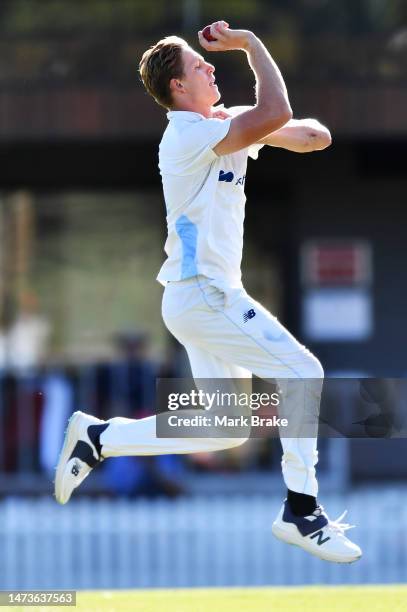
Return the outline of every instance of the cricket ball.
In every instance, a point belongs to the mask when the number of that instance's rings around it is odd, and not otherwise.
[[[218,40],[216,38],[212,36],[210,28],[210,25],[208,25],[202,30],[202,34],[204,37],[208,42],[214,41]]]

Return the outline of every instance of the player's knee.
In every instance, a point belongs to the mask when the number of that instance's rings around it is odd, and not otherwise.
[[[300,471],[307,470],[313,470],[318,462],[318,451],[314,450],[310,452],[304,452],[304,450],[299,451],[297,447],[296,449],[286,449],[283,454],[281,462],[283,473],[285,469],[296,469]]]
[[[305,373],[304,377],[312,379],[324,379],[324,371],[321,363],[313,354],[309,353],[306,363],[304,367]]]
[[[250,438],[246,437],[241,437],[243,438],[237,438],[233,441],[235,442],[234,447],[236,447],[240,446],[246,442]]]
[[[234,448],[240,446],[245,443],[248,439],[248,437],[243,437],[241,438],[225,438],[220,439],[221,441],[222,449],[225,450]]]
[[[320,361],[314,356],[313,357],[313,367],[315,370],[313,377],[316,378],[324,378],[324,370],[322,365]]]

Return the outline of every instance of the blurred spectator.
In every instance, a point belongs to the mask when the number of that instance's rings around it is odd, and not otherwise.
[[[41,468],[49,475],[53,474],[63,442],[67,421],[73,409],[73,394],[72,385],[63,372],[59,371],[50,371],[45,376],[43,387],[44,400],[41,418],[40,433],[40,455],[39,459]]]
[[[115,361],[96,364],[96,413],[101,418],[110,418],[114,416],[121,416],[131,418],[140,418],[152,414],[154,408],[155,380],[157,373],[157,365],[149,358],[150,340],[148,335],[143,332],[133,331],[127,331],[117,334],[114,338],[114,343],[118,353]]]
[[[0,329],[0,370],[6,369],[5,368],[7,364],[7,338],[6,333],[4,329]]]
[[[159,374],[159,366],[150,358],[150,338],[146,332],[129,330],[118,333],[113,340],[119,352],[118,360],[113,363],[98,365],[98,389],[99,405],[105,418],[116,416],[132,418],[142,418],[153,414],[155,407],[155,390],[156,378]],[[125,457],[115,458],[106,463],[103,470],[106,486],[112,493],[131,496],[138,495],[177,495],[183,491],[180,480],[185,465],[182,457],[175,455],[142,457]]]
[[[6,471],[14,472],[16,471],[29,473],[38,470],[39,442],[39,436],[41,417],[43,405],[43,398],[41,390],[41,381],[34,375],[22,377],[11,373],[7,373],[0,378],[1,387],[2,431],[7,434],[3,436],[3,463]]]
[[[21,301],[21,310],[18,316],[10,328],[7,335],[7,364],[13,368],[24,371],[28,371],[33,368],[42,364],[47,348],[50,331],[50,325],[46,319],[39,311],[38,300],[35,294],[31,292],[27,292],[23,294]]]
[[[106,485],[113,494],[130,496],[145,495],[151,497],[162,495],[173,497],[183,493],[182,477],[185,472],[185,464],[179,455],[164,455],[160,456],[136,457],[120,457],[111,459],[107,462],[103,472]]]

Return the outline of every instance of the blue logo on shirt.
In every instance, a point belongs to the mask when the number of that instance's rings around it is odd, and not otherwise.
[[[222,169],[219,173],[219,179],[217,180],[230,183],[235,180],[234,179],[234,173],[230,171],[225,173]],[[244,186],[245,180],[245,175],[242,175],[244,176],[238,178],[234,184],[236,185],[240,185]]]
[[[234,176],[233,172],[228,172],[226,173],[222,170],[220,170],[219,175],[219,181],[232,182],[234,178]]]

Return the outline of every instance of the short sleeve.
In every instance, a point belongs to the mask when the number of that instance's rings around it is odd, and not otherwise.
[[[224,139],[228,132],[230,127],[231,119],[224,119],[204,119],[200,121],[189,123],[178,133],[177,141],[177,145],[173,150],[171,156],[166,159],[166,165],[173,165],[178,175],[186,175],[191,174],[200,170],[211,163],[218,158],[213,149],[220,141]]]
[[[257,160],[258,158],[258,154],[260,150],[264,145],[265,144],[252,144],[248,149],[248,154],[252,159]]]

